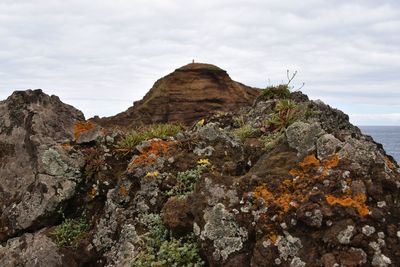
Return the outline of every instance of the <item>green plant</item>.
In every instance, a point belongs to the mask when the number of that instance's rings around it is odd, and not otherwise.
[[[261,94],[261,98],[262,100],[279,99],[286,99],[290,98],[290,94],[289,85],[287,84],[281,84],[277,86],[269,86],[265,89],[263,90]]]
[[[78,245],[80,240],[84,234],[89,228],[90,226],[88,222],[84,217],[79,219],[65,219],[62,224],[58,225],[54,230],[52,234],[55,238],[58,245],[62,247],[72,247],[76,248]]]
[[[168,196],[184,196],[188,195],[194,191],[194,188],[195,184],[202,174],[207,168],[207,166],[205,165],[198,165],[196,168],[182,172],[178,172],[177,176],[176,178],[177,182],[173,188],[166,192],[167,197]]]
[[[264,143],[264,149],[268,151],[277,146],[277,144],[281,142],[285,137],[284,133],[280,131],[276,131],[278,132],[273,132],[267,135],[262,136],[259,140]]]
[[[259,130],[256,129],[251,126],[251,125],[246,124],[238,128],[233,131],[234,136],[238,138],[243,141],[244,140],[248,138],[257,136],[258,133],[259,135]]]
[[[148,231],[144,238],[144,246],[132,263],[132,266],[138,267],[173,266],[179,267],[184,266],[197,267],[204,266],[204,262],[199,255],[199,247],[193,235],[189,235],[178,239],[171,236],[171,234],[162,223],[160,215],[152,213],[153,214],[144,214],[141,218],[141,223],[147,226]]]
[[[174,136],[183,130],[182,126],[178,124],[153,124],[155,125],[150,125],[142,128],[129,131],[116,145],[117,150],[123,152],[128,153],[134,149],[140,142],[154,138],[165,138]]]
[[[276,131],[280,131],[286,128],[295,121],[297,120],[298,116],[299,109],[297,105],[292,101],[287,99],[281,99],[276,105],[274,111],[271,115],[267,120],[266,123],[269,128],[271,128]]]

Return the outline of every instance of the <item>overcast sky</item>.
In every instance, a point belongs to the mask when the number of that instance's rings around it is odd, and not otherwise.
[[[73,105],[83,111],[88,118],[94,115],[106,116],[116,114],[131,106],[133,101],[141,99],[157,79],[190,62],[193,58],[198,62],[212,63],[226,70],[233,79],[251,86],[261,87],[286,81],[286,69],[298,70],[295,84],[307,83],[302,90],[313,99],[319,99],[348,113],[352,122],[358,125],[400,125],[400,1],[354,0],[304,0],[300,1],[280,0],[276,1],[262,0],[198,0],[115,0],[109,1],[61,0],[0,0],[0,99],[4,99],[15,90],[41,88],[48,94],[56,94],[65,102]]]

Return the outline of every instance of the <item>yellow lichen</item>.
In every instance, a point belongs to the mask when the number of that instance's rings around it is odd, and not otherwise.
[[[74,126],[74,136],[76,141],[80,136],[83,133],[95,127],[95,124],[91,122],[76,122]]]
[[[365,202],[367,198],[365,194],[358,194],[353,198],[347,195],[340,197],[339,198],[331,195],[326,196],[326,200],[328,204],[333,205],[339,205],[347,207],[351,207],[356,208],[359,214],[364,217],[365,216],[369,214],[369,209]]]

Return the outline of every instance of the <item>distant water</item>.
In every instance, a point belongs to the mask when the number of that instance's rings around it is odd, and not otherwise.
[[[383,145],[386,153],[394,157],[399,164],[400,162],[400,126],[359,126],[359,127],[363,133],[372,136],[375,141]]]

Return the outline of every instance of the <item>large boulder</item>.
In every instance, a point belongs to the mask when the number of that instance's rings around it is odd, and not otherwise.
[[[0,240],[3,241],[7,238],[28,229],[37,229],[50,220],[61,204],[73,196],[77,184],[81,178],[80,170],[84,163],[82,154],[69,146],[69,142],[74,140],[77,128],[77,124],[84,120],[83,114],[78,110],[61,102],[58,97],[45,95],[41,90],[15,91],[7,100],[0,102],[0,200]]]

